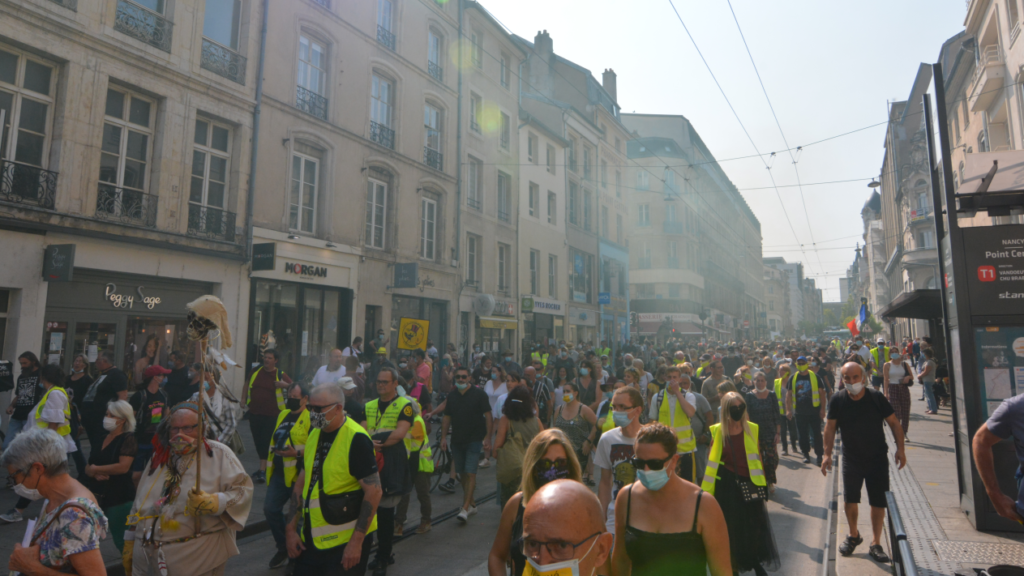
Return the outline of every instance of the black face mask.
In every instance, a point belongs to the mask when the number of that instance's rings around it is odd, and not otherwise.
[[[729,407],[729,412],[731,419],[737,422],[741,420],[746,408],[745,403],[740,405],[734,405]]]
[[[300,399],[296,398],[286,398],[286,409],[291,410],[289,411],[294,411],[299,409],[301,405]]]
[[[551,481],[558,479],[563,479],[568,477],[570,473],[570,469],[567,460],[562,458],[551,460],[545,458],[541,460],[535,465],[533,470],[534,480],[538,488]]]

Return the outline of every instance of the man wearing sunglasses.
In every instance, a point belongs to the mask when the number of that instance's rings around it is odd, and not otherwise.
[[[448,433],[451,428],[451,450],[456,472],[463,489],[464,498],[463,505],[457,516],[460,522],[468,522],[468,517],[477,511],[474,498],[477,468],[482,450],[489,449],[493,428],[493,420],[490,403],[486,391],[470,384],[470,374],[468,369],[461,367],[455,371],[455,389],[448,393],[442,424],[441,447],[442,452],[448,448]]]
[[[522,551],[531,568],[523,573],[592,575],[606,562],[612,550],[613,535],[606,531],[604,517],[598,498],[583,484],[572,480],[563,479],[550,482],[539,489],[530,499],[523,514]]]

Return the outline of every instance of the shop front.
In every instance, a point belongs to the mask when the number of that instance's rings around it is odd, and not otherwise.
[[[392,347],[392,351],[397,351],[396,343],[399,342],[398,333],[402,317],[428,320],[428,340],[440,351],[446,350],[448,339],[448,302],[434,299],[400,295],[396,294],[392,298],[392,308],[390,334],[390,340]]]
[[[570,333],[569,340],[573,342],[589,342],[596,345],[599,344],[598,324],[599,311],[595,309],[575,306],[568,306]]]
[[[509,350],[515,355],[517,351],[517,332],[519,324],[516,318],[517,308],[514,301],[501,299],[495,299],[495,306],[490,315],[484,316],[476,315],[474,342],[480,345],[483,352],[488,353],[499,353]]]
[[[532,296],[522,297],[521,307],[524,319],[524,331],[523,336],[524,342],[528,347],[535,344],[552,345],[565,338],[565,316],[567,308],[565,302]]]
[[[309,381],[320,366],[326,364],[331,349],[347,346],[352,338],[352,320],[354,293],[348,286],[355,275],[351,267],[344,264],[351,260],[353,266],[357,257],[285,242],[254,245],[254,254],[269,254],[264,259],[254,258],[250,292],[249,326],[246,353],[246,367],[251,368],[260,362],[264,351],[274,349],[279,355],[279,365],[293,380]]]
[[[212,283],[75,268],[72,282],[53,282],[48,285],[41,362],[59,365],[68,371],[77,355],[84,354],[92,364],[103,351],[112,350],[133,385],[141,381],[143,371],[152,364],[168,365],[170,351],[182,351],[195,358],[194,343],[189,342],[186,333],[186,304],[203,295],[216,293]]]

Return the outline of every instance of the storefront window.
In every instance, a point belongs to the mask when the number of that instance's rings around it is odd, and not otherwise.
[[[52,321],[46,323],[46,333],[44,339],[43,354],[39,361],[45,364],[53,364],[62,365],[65,357],[65,352],[69,343],[67,338],[68,328],[68,322],[56,322]]]
[[[328,351],[321,350],[322,319],[323,321],[322,309],[323,291],[316,289],[306,289],[304,296],[304,313],[301,339],[300,361],[303,374],[314,374],[319,367],[326,358]]]
[[[95,362],[99,354],[108,349],[115,350],[117,323],[106,323],[76,322],[75,326],[74,341],[72,358],[80,354],[84,354],[91,364]],[[48,335],[47,340],[52,346],[52,335]],[[65,365],[62,359],[61,366]]]
[[[297,308],[298,286],[264,282],[257,282],[254,316],[252,326],[252,343],[258,347],[258,353],[252,362],[259,363],[263,352],[268,349],[275,349],[279,355],[279,365],[287,372],[296,365],[297,351],[296,340],[298,336],[298,312]]]
[[[165,318],[129,317],[127,325],[123,369],[137,387],[141,386],[145,369],[154,364],[168,366],[170,362],[169,355],[171,351],[179,351],[185,353],[187,358],[194,360],[198,358],[195,342],[189,342],[186,332],[186,319],[177,320]]]

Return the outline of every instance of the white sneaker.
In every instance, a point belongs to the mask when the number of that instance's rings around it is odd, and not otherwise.
[[[15,523],[23,521],[23,515],[13,508],[5,514],[0,515],[0,520],[6,523]]]
[[[460,509],[460,511],[457,515],[457,519],[463,523],[467,523],[469,514],[466,509]]]
[[[486,468],[490,467],[490,460],[485,458],[479,462],[478,468]]]
[[[477,506],[470,506],[468,513],[471,517],[471,515],[476,515],[478,510],[477,511]]]

